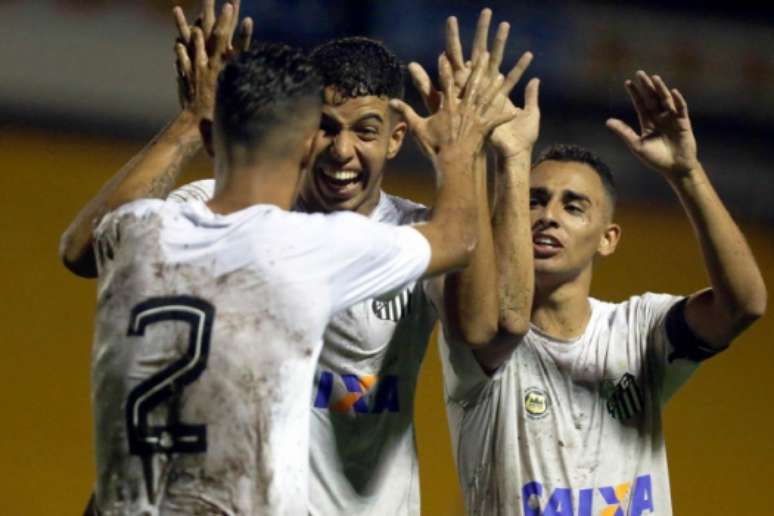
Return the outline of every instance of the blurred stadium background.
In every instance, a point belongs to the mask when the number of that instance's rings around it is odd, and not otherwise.
[[[6,382],[0,400],[5,416],[0,435],[2,464],[0,514],[39,515],[78,514],[88,496],[94,476],[89,388],[89,360],[95,284],[70,276],[57,260],[58,237],[87,198],[177,112],[172,46],[176,34],[169,9],[180,2],[195,12],[197,1],[1,0],[0,5],[0,187],[4,241],[0,255],[3,295],[4,358],[0,362],[0,376]],[[635,123],[622,82],[639,68],[659,73],[688,98],[702,159],[721,195],[748,236],[771,290],[774,286],[774,151],[774,7],[664,1],[604,2],[435,2],[396,0],[389,2],[261,1],[243,0],[243,13],[254,17],[258,39],[281,40],[308,48],[331,37],[360,34],[382,39],[401,59],[432,67],[442,46],[444,17],[454,13],[461,19],[464,41],[469,43],[480,7],[493,7],[495,21],[506,20],[512,24],[507,60],[515,60],[524,49],[536,54],[529,76],[540,76],[543,121],[538,149],[551,142],[576,142],[594,149],[612,165],[623,196],[619,213],[625,236],[617,254],[599,266],[593,293],[616,301],[645,290],[688,293],[705,284],[704,272],[691,230],[671,192],[658,176],[637,163],[603,125],[609,115]],[[774,389],[774,323],[768,315],[724,354],[706,365],[665,410],[675,514],[769,515],[774,463],[772,396]],[[436,348],[432,345],[426,358],[416,407],[424,515],[463,514],[446,426]],[[431,171],[412,143],[388,166],[386,190],[430,203]],[[209,162],[201,156],[180,182],[208,176]]]

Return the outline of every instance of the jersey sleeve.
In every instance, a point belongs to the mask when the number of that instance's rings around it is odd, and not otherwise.
[[[325,261],[329,276],[332,312],[337,312],[363,300],[381,296],[397,290],[418,279],[426,271],[431,255],[430,245],[423,235],[410,226],[396,226],[379,223],[353,213],[339,213],[325,217],[317,215],[318,220],[326,219],[325,233],[326,243]]]
[[[203,179],[205,180],[194,181],[174,190],[168,195],[167,200],[177,203],[185,203],[192,200],[196,200],[207,203],[213,197],[215,182],[213,179]]]
[[[637,319],[635,322],[645,348],[643,351],[653,373],[652,380],[660,390],[662,404],[667,402],[688,379],[698,367],[699,361],[691,360],[684,356],[680,357],[675,351],[681,347],[681,342],[672,342],[679,338],[674,333],[670,333],[667,328],[667,322],[671,311],[683,301],[684,297],[665,294],[658,294],[648,293],[638,298],[638,304],[635,311]]]
[[[98,273],[98,277],[102,275],[106,267],[110,264],[121,249],[127,238],[121,238],[129,232],[134,231],[134,227],[139,223],[155,215],[162,209],[164,202],[157,199],[142,199],[124,205],[106,214],[101,220],[93,232],[93,244]]]

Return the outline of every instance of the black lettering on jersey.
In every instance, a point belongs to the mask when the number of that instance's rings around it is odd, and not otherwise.
[[[621,379],[609,395],[607,402],[607,409],[609,414],[615,418],[624,421],[641,412],[644,406],[644,398],[634,376],[629,373],[625,373]]]
[[[149,459],[154,453],[200,453],[207,450],[207,425],[183,423],[179,418],[179,401],[184,387],[195,381],[206,368],[209,353],[212,325],[216,309],[208,302],[198,298],[187,296],[153,297],[135,306],[131,314],[128,335],[142,337],[149,325],[169,321],[188,323],[190,327],[187,350],[183,356],[162,370],[146,379],[129,392],[125,409],[127,434],[130,454],[142,456],[146,484],[150,501],[154,499],[152,463]],[[153,426],[148,424],[148,414],[155,408],[169,400],[168,420],[166,425]]]
[[[387,301],[377,300],[373,300],[372,305],[372,309],[374,313],[379,319],[388,320],[395,322],[399,321],[410,312],[411,306],[411,289],[405,289],[393,298]]]

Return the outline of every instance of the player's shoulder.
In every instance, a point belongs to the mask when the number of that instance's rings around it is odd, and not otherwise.
[[[683,297],[671,294],[663,293],[646,292],[641,294],[634,295],[620,302],[613,302],[605,301],[594,298],[589,298],[596,320],[600,323],[612,325],[619,324],[623,321],[631,323],[653,318],[664,313]]]
[[[108,213],[102,218],[96,229],[98,233],[106,228],[126,219],[146,219],[150,217],[159,216],[164,210],[166,203],[158,199],[139,199],[123,205]]]
[[[430,209],[424,205],[405,198],[382,192],[378,208],[379,214],[378,220],[399,225],[411,224],[425,221],[429,219]]]
[[[646,292],[639,294],[633,295],[623,301],[617,302],[613,302],[605,301],[594,298],[589,298],[591,303],[603,310],[630,310],[642,307],[646,307],[663,304],[671,304],[682,297],[671,294],[665,293]]]
[[[363,231],[373,231],[382,226],[382,225],[356,212],[344,211],[329,213],[313,213],[291,212],[292,217],[289,219],[295,223],[300,224],[308,231],[323,238],[328,238],[331,233],[339,233],[338,237],[342,237],[351,236],[356,239],[364,238]]]
[[[203,202],[207,202],[213,197],[215,189],[215,179],[204,179],[188,183],[174,190],[168,195],[167,200],[178,203],[184,203],[193,200],[197,200]]]

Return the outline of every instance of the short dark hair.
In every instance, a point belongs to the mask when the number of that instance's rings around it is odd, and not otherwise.
[[[263,43],[241,53],[226,64],[218,78],[215,113],[229,143],[258,144],[273,129],[285,127],[297,117],[305,114],[316,104],[319,108],[322,102],[322,84],[315,67],[301,50],[280,43]]]
[[[550,160],[565,162],[576,162],[586,164],[596,172],[600,179],[611,202],[611,207],[614,208],[617,200],[617,190],[612,172],[608,165],[596,154],[582,146],[575,144],[553,144],[541,151],[534,163],[533,168],[542,162]]]
[[[405,70],[399,59],[380,42],[366,37],[346,37],[331,40],[313,49],[310,56],[322,77],[324,86],[333,86],[345,98],[365,96],[385,96],[389,98],[403,98]]]

